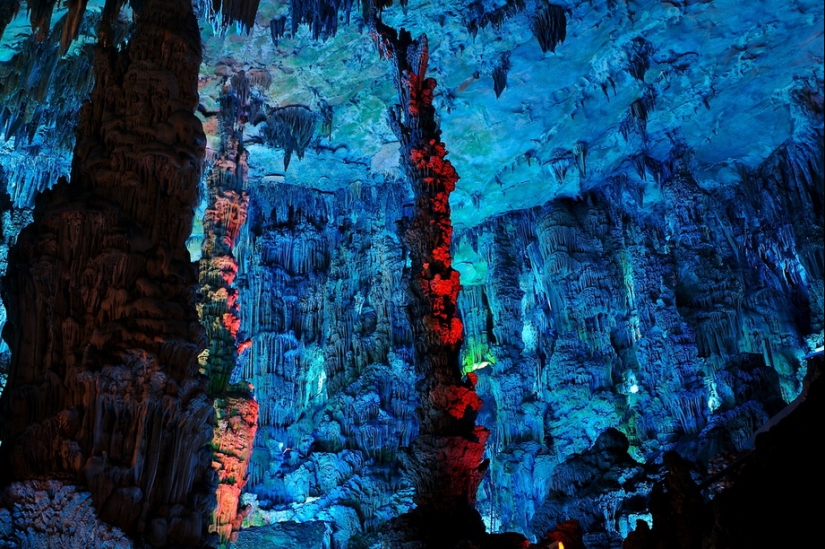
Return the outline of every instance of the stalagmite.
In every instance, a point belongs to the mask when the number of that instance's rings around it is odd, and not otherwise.
[[[81,112],[71,180],[40,196],[33,224],[23,231],[11,253],[2,293],[10,319],[3,333],[12,351],[9,382],[0,402],[3,417],[2,474],[18,494],[36,478],[61,477],[79,494],[88,494],[101,519],[125,532],[138,543],[197,547],[206,543],[208,519],[214,500],[210,447],[214,411],[206,395],[206,379],[198,373],[197,357],[205,342],[194,304],[195,269],[184,246],[190,230],[205,142],[200,122],[192,114],[198,104],[197,81],[201,57],[199,32],[190,2],[183,0],[149,0],[142,5],[130,44],[98,44],[94,64],[96,85]],[[33,524],[15,523],[13,536],[21,541]],[[30,517],[34,522],[61,520],[59,511]],[[79,528],[89,546],[104,541]],[[71,8],[78,19],[86,3],[80,0]],[[66,546],[79,541],[68,536]]]
[[[410,250],[411,270],[409,315],[414,341],[416,371],[420,377],[416,387],[420,400],[416,413],[419,420],[419,432],[403,460],[405,470],[415,489],[415,510],[392,521],[388,535],[389,540],[423,543],[425,547],[451,547],[462,540],[477,540],[484,537],[484,526],[475,508],[476,492],[488,465],[482,454],[490,431],[474,422],[483,403],[474,390],[474,373],[463,379],[458,357],[463,337],[463,326],[458,316],[459,273],[452,268],[451,245],[452,233],[449,198],[459,177],[446,157],[446,147],[441,141],[432,100],[436,81],[425,77],[429,55],[426,35],[414,40],[403,28],[399,33],[374,18],[370,23],[380,53],[391,61],[400,103],[390,114],[393,129],[401,143],[401,163],[416,200],[413,215],[404,228],[404,238]]]
[[[203,301],[198,304],[199,318],[206,328],[209,345],[202,371],[209,379],[208,396],[213,399],[216,413],[212,463],[218,477],[217,505],[209,530],[218,534],[222,545],[236,538],[245,513],[241,503],[241,492],[246,483],[258,418],[258,406],[247,383],[230,384],[230,380],[240,354],[252,344],[240,331],[240,293],[233,283],[239,266],[233,253],[246,220],[249,199],[246,187],[247,162],[243,144],[244,121],[249,118],[251,108],[250,83],[243,70],[230,79],[221,98],[220,124],[221,151],[206,179],[208,203],[204,216],[204,238],[199,273]]]

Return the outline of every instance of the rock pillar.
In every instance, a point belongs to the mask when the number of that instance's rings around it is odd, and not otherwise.
[[[104,23],[95,55],[95,87],[81,112],[71,178],[38,198],[33,223],[23,231],[10,254],[3,295],[10,317],[3,334],[12,352],[8,386],[2,397],[2,472],[6,481],[31,482],[36,478],[60,479],[88,492],[102,520],[123,530],[139,544],[155,546],[204,546],[214,498],[211,444],[214,416],[205,376],[199,373],[198,356],[206,344],[195,306],[196,271],[185,245],[191,229],[206,138],[194,111],[198,103],[198,73],[201,61],[200,33],[190,0],[147,0],[136,8],[136,27],[129,45],[110,44]]]

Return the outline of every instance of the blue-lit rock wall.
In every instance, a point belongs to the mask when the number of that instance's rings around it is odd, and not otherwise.
[[[576,199],[554,200],[542,207],[498,217],[461,236],[456,247],[467,257],[475,257],[474,269],[486,264],[485,282],[465,288],[461,303],[468,332],[465,367],[479,367],[479,391],[487,403],[479,419],[491,428],[492,471],[481,491],[481,509],[493,527],[541,534],[563,517],[546,512],[557,489],[572,497],[573,489],[548,486],[559,463],[590,448],[605,429],[615,426],[629,438],[631,454],[640,461],[651,460],[670,448],[705,463],[719,453],[736,453],[751,446],[753,432],[801,391],[800,357],[821,340],[822,326],[822,201],[823,197],[822,142],[814,140],[789,143],[777,151],[757,171],[744,171],[742,187],[702,191],[678,156],[654,165],[670,172],[650,186],[631,174],[618,177]],[[586,529],[619,533],[621,522],[634,512],[607,498],[599,504],[602,517]]]
[[[398,451],[416,435],[414,379],[411,361],[411,336],[404,308],[407,299],[403,291],[405,252],[399,241],[396,225],[407,197],[404,184],[390,181],[369,185],[356,181],[336,192],[319,192],[284,184],[252,184],[249,217],[239,250],[242,327],[254,342],[243,361],[241,376],[251,382],[260,407],[260,423],[250,470],[249,491],[258,506],[247,519],[250,526],[276,521],[326,521],[331,524],[331,537],[343,546],[350,537],[374,533],[378,525],[403,511],[411,504],[410,488],[398,471]]]
[[[705,463],[718,454],[734,455],[750,446],[752,433],[800,391],[800,357],[822,330],[822,252],[820,243],[822,190],[821,142],[799,140],[780,148],[757,171],[742,170],[743,186],[705,191],[695,183],[683,156],[647,161],[650,171],[623,175],[576,199],[556,199],[540,207],[499,216],[457,236],[457,264],[473,262],[459,302],[467,335],[463,365],[479,376],[478,390],[486,402],[478,421],[492,430],[488,451],[493,466],[479,493],[480,509],[489,529],[541,535],[566,516],[576,516],[586,526],[591,546],[616,546],[645,510],[623,503],[633,495],[645,498],[652,481],[635,465],[672,449]],[[313,192],[283,184],[253,186],[250,219],[242,250],[242,317],[253,343],[241,376],[254,383],[262,417],[249,483],[259,506],[248,522],[329,520],[340,540],[365,532],[409,506],[410,493],[397,469],[397,449],[408,444],[416,430],[408,322],[404,314],[404,252],[395,228],[406,196],[400,184],[356,184],[336,192]],[[558,468],[576,454],[588,451],[607,428],[618,428],[630,443],[601,462],[602,471],[580,473],[610,478],[595,488]]]

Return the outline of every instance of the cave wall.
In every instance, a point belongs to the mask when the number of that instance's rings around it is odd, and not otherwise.
[[[459,237],[458,249],[480,256],[488,273],[485,283],[465,289],[462,307],[468,326],[467,367],[491,363],[478,370],[480,394],[487,404],[479,419],[491,428],[492,471],[481,491],[483,511],[504,528],[540,533],[552,526],[557,516],[541,521],[532,516],[546,506],[552,470],[570,456],[588,449],[605,429],[616,426],[629,438],[632,455],[643,462],[672,449],[705,463],[719,453],[736,453],[752,446],[751,434],[799,393],[804,372],[800,359],[808,350],[804,337],[822,332],[822,247],[810,232],[821,227],[822,145],[790,143],[778,151],[735,192],[708,192],[699,188],[688,172],[675,173],[657,185],[662,195],[650,197],[630,177],[611,181],[597,192],[496,218]],[[621,516],[604,501],[605,516],[596,528],[618,534]],[[772,197],[783,197],[781,206]]]
[[[822,258],[817,234],[822,224],[822,144],[802,133],[799,141],[790,141],[756,170],[742,172],[743,186],[709,191],[698,186],[678,148],[663,161],[648,159],[646,172],[612,179],[597,191],[497,217],[456,236],[457,263],[473,263],[458,301],[467,336],[462,363],[465,373],[476,372],[484,402],[478,422],[492,430],[488,450],[492,467],[479,492],[479,508],[489,528],[541,535],[562,518],[556,506],[559,493],[574,494],[575,478],[555,473],[559,465],[594,445],[603,430],[616,426],[629,440],[628,451],[640,463],[674,449],[706,464],[719,453],[735,454],[750,447],[752,433],[798,394],[804,370],[799,360],[822,327]],[[253,345],[242,375],[252,381],[262,405],[262,436],[256,440],[251,491],[257,498],[256,525],[269,520],[335,520],[339,538],[373,532],[376,524],[410,505],[411,495],[395,467],[398,447],[407,445],[416,432],[409,329],[404,316],[404,248],[395,226],[407,198],[402,185],[359,181],[334,193],[310,192],[283,184],[253,187],[246,265],[261,265],[243,272],[244,317]],[[626,464],[626,478],[594,496],[577,511],[592,517],[586,524],[594,546],[617,546],[641,510],[621,505],[630,494],[645,496],[650,488],[626,482],[637,470]],[[389,429],[377,438],[365,436],[377,422]],[[379,478],[390,471],[396,486]],[[381,343],[381,353],[363,345]],[[316,462],[326,459],[327,474]]]
[[[407,298],[403,292],[404,249],[395,229],[406,194],[403,184],[392,181],[368,187],[357,181],[334,193],[311,192],[287,184],[251,186],[250,216],[241,248],[247,260],[239,273],[243,326],[252,341],[239,375],[252,383],[260,408],[260,423],[250,470],[250,491],[257,503],[247,522],[253,526],[277,520],[299,522],[325,520],[334,523],[332,537],[343,543],[354,535],[374,534],[378,525],[410,506],[410,485],[397,471],[398,448],[409,445],[418,430],[412,414],[416,404],[412,363],[412,338],[404,309]]]

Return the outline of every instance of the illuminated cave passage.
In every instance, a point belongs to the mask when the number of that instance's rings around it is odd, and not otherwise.
[[[657,2],[510,0],[451,0],[446,3],[236,0],[1,0],[0,5],[0,283],[4,342],[0,344],[0,472],[0,547],[55,547],[500,548],[806,547],[816,538],[816,486],[822,486],[823,368],[823,2]]]

